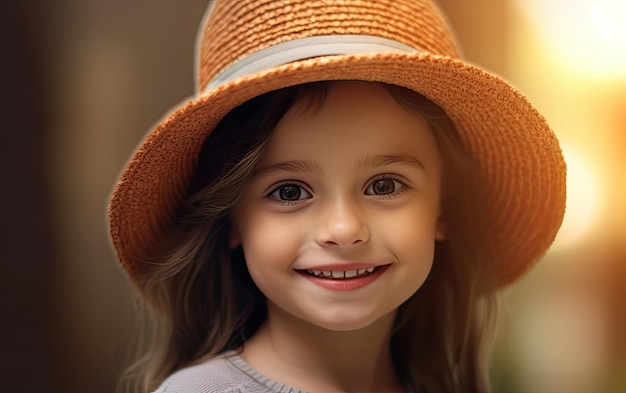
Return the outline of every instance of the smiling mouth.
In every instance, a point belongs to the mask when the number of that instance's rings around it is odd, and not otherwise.
[[[335,280],[347,280],[359,278],[367,276],[374,273],[382,268],[382,266],[375,266],[377,267],[364,268],[360,269],[348,270],[302,270],[300,272],[316,277],[321,278]]]

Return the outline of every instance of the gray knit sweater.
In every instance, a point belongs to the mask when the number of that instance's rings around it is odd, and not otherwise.
[[[200,364],[177,371],[168,378],[162,384],[154,393],[306,393],[306,392],[281,384],[259,373],[249,365],[233,350],[220,356]]]

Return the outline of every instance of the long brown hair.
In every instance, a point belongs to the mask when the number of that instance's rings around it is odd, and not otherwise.
[[[229,113],[206,141],[199,160],[196,179],[184,205],[179,211],[168,241],[161,250],[156,250],[150,268],[136,285],[140,293],[142,316],[151,321],[151,331],[141,357],[129,371],[131,384],[135,391],[145,392],[154,389],[173,371],[205,360],[225,351],[240,348],[256,331],[267,317],[266,300],[248,274],[241,248],[229,249],[230,213],[247,186],[253,169],[273,129],[296,100],[307,99],[311,105],[321,105],[331,82],[318,82],[283,89],[254,98]],[[442,209],[446,224],[447,240],[437,243],[432,271],[423,286],[399,308],[391,344],[392,353],[398,377],[404,385],[416,391],[484,391],[488,389],[484,355],[487,339],[495,320],[495,277],[487,264],[481,263],[480,248],[469,236],[476,215],[481,213],[479,187],[475,180],[473,165],[464,152],[455,134],[454,126],[443,110],[419,94],[397,86],[385,85],[394,98],[426,118],[432,128],[444,162]]]

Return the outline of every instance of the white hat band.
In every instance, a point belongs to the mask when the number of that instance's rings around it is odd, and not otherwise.
[[[316,57],[338,55],[376,53],[422,53],[424,52],[398,41],[377,36],[361,35],[324,35],[301,38],[285,42],[262,49],[236,62],[212,80],[204,90],[204,94],[221,85],[240,77],[300,60]]]

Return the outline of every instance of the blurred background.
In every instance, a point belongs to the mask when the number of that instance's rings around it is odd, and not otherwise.
[[[128,358],[134,323],[132,291],[111,252],[106,223],[106,205],[117,176],[142,137],[167,111],[193,94],[194,40],[207,0],[58,0],[54,1],[3,2],[1,16],[3,94],[1,159],[0,319],[0,391],[15,392],[113,392]],[[568,209],[563,227],[552,250],[527,276],[505,289],[503,311],[492,368],[494,392],[584,392],[626,392],[626,181],[626,2],[622,0],[441,0],[463,48],[466,59],[504,77],[528,96],[551,123],[563,146],[568,164]]]

